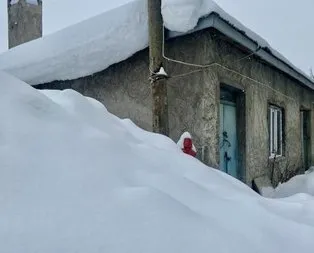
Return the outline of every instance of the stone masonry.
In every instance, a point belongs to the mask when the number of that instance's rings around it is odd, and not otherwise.
[[[243,108],[239,113],[238,119],[242,122],[239,132],[240,140],[242,180],[251,187],[253,179],[265,175],[270,177],[274,167],[274,185],[278,184],[282,172],[287,169],[292,175],[301,169],[300,118],[301,107],[310,110],[311,126],[311,133],[314,133],[314,110],[312,102],[314,98],[314,92],[302,86],[302,84],[252,55],[248,57],[251,53],[214,29],[208,29],[168,40],[166,44],[166,53],[168,57],[191,63],[202,64],[215,63],[210,67],[202,69],[166,61],[165,68],[170,77],[168,81],[170,136],[176,142],[183,131],[190,131],[195,141],[198,152],[198,158],[206,164],[215,168],[219,168],[219,117],[220,89],[221,85],[225,84],[238,88],[241,92],[241,103]],[[151,101],[148,66],[148,50],[145,49],[132,57],[105,70],[90,76],[73,80],[55,82],[38,86],[38,88],[72,88],[86,95],[97,99],[104,103],[108,110],[122,118],[129,118],[144,129],[151,130]],[[285,139],[284,156],[276,161],[269,159],[268,103],[274,103],[283,107],[285,111]],[[314,162],[314,144],[312,136],[310,158]]]
[[[42,37],[42,1],[38,0],[38,5],[27,3],[27,0],[19,0],[17,3],[11,4],[11,0],[8,0],[8,14],[9,48],[11,48],[32,40]]]

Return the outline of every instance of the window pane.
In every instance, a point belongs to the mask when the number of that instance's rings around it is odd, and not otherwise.
[[[268,111],[269,115],[269,120],[268,122],[269,126],[268,124],[269,134],[269,152],[271,155],[272,151],[272,146],[271,142],[272,138],[272,129],[271,116],[272,110],[273,109],[269,108],[269,113]]]
[[[281,112],[279,109],[277,112],[278,117],[277,115],[277,154],[280,155],[281,155],[282,138],[281,137],[282,127]]]
[[[277,155],[281,156],[282,155],[283,145],[283,113],[282,109],[278,107],[270,106],[269,109],[269,129],[270,133],[269,138],[269,143],[270,155]]]
[[[275,114],[274,110],[271,110],[271,153],[273,154],[275,152],[274,147],[274,137],[275,133],[274,128],[274,122]]]

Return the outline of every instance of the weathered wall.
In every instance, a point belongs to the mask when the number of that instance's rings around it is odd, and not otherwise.
[[[220,87],[221,83],[237,87],[244,91],[243,103],[247,107],[239,118],[246,120],[239,132],[244,136],[242,146],[242,154],[244,171],[243,180],[250,186],[253,179],[264,174],[271,175],[272,162],[269,158],[268,123],[268,103],[272,102],[281,106],[285,109],[286,121],[285,125],[286,141],[285,157],[279,159],[275,164],[275,185],[278,181],[280,172],[288,167],[290,171],[297,171],[301,166],[300,125],[300,106],[312,110],[311,114],[312,122],[311,127],[314,134],[314,116],[312,103],[314,99],[313,92],[301,87],[293,80],[254,57],[238,60],[250,54],[229,41],[221,34],[212,30],[208,30],[169,40],[166,46],[166,52],[167,56],[183,61],[198,64],[221,63],[205,69],[201,69],[180,64],[167,62],[165,68],[170,75],[168,82],[170,133],[170,137],[177,141],[181,133],[185,131],[191,132],[197,146],[199,158],[212,167],[219,168],[219,117]],[[41,88],[72,88],[103,102],[110,111],[119,116],[130,118],[137,124],[147,130],[151,130],[151,102],[148,66],[148,50],[143,50],[127,60],[92,76],[64,82],[58,82],[42,85]],[[314,150],[314,145],[312,140],[312,151]],[[314,156],[312,152],[312,160],[314,161]]]
[[[280,174],[287,170],[292,175],[302,169],[301,158],[301,149],[300,112],[301,108],[312,110],[311,117],[313,120],[313,110],[314,92],[300,86],[297,81],[293,80],[284,74],[257,59],[254,56],[238,61],[250,53],[242,50],[224,36],[218,33],[208,34],[207,43],[213,45],[214,57],[216,61],[229,68],[229,70],[219,66],[215,67],[218,75],[218,81],[214,86],[223,83],[240,87],[244,90],[246,99],[246,111],[245,109],[246,118],[246,182],[251,185],[252,179],[266,174],[270,177],[274,165],[274,179],[273,183],[276,185],[280,178]],[[284,114],[285,118],[284,127],[284,157],[279,158],[275,161],[269,158],[269,141],[268,118],[268,108],[270,102],[284,108]],[[314,126],[312,121],[311,125],[312,141],[313,142]],[[311,157],[314,162],[314,154],[312,149]]]
[[[8,4],[8,25],[9,37],[8,35],[9,43],[9,48],[11,48],[32,40],[42,37],[42,4],[40,0],[38,5],[28,4],[25,0],[21,0],[17,3],[12,5]]]
[[[219,102],[217,95],[220,87],[213,87],[212,84],[218,82],[218,77],[216,73],[210,69],[204,71],[197,68],[175,63],[168,62],[166,69],[170,75],[168,92],[169,96],[169,103],[170,129],[171,129],[170,136],[176,141],[184,131],[189,131],[192,135],[198,150],[198,156],[204,163],[216,168],[219,166],[219,153],[217,152],[218,140],[217,134],[219,125],[219,121],[217,115],[219,110],[217,105]],[[201,31],[188,36],[180,37],[171,40],[167,43],[166,54],[168,57],[190,63],[203,64],[207,64],[211,61],[207,59],[213,55],[211,48],[206,46],[207,31]]]
[[[148,65],[148,50],[144,50],[123,62],[116,64],[101,72],[88,77],[78,79],[64,82],[55,82],[39,86],[37,88],[72,88],[86,95],[97,99],[103,102],[109,111],[124,119],[126,117],[131,119],[138,125],[147,130],[152,130],[151,100]],[[169,106],[169,117],[170,137],[176,142],[184,131],[190,131],[196,142],[199,158],[204,160],[207,164],[217,167],[218,163],[216,152],[210,143],[217,142],[212,120],[217,126],[216,117],[207,112],[205,115],[203,111],[211,110],[213,115],[216,111],[216,107],[211,100],[216,98],[216,94],[210,94],[213,90],[208,88],[212,78],[216,78],[214,73],[197,72],[184,77],[176,77],[170,78],[168,82]],[[205,54],[198,54],[199,48],[204,48],[205,40],[205,32],[200,32],[193,35],[172,40],[167,45],[167,54],[172,57],[184,60],[190,62],[197,62],[201,64],[205,64]],[[189,72],[196,69],[169,62],[165,67],[166,71],[175,76]],[[209,147],[203,155],[201,147],[206,145]],[[207,96],[203,96],[206,92]]]

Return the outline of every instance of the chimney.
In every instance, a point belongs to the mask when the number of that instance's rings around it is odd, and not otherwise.
[[[42,37],[42,0],[8,0],[8,32],[9,48],[11,48],[35,39]]]

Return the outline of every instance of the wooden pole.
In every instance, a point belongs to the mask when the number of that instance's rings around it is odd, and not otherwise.
[[[149,48],[150,70],[150,75],[152,94],[152,109],[153,131],[167,136],[169,135],[168,116],[168,110],[167,87],[166,76],[158,74],[159,71],[162,66],[163,58],[162,52],[163,48],[163,22],[161,12],[161,0],[148,0],[148,14],[149,36]]]

